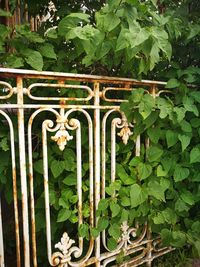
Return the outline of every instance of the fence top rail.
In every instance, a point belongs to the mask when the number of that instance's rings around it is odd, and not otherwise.
[[[25,78],[34,78],[45,79],[66,80],[88,82],[110,83],[117,84],[139,85],[154,86],[158,85],[159,86],[165,86],[167,82],[157,81],[143,80],[139,80],[127,78],[116,77],[102,76],[83,74],[65,73],[61,72],[41,71],[29,70],[23,69],[1,68],[0,69],[0,77],[10,77],[14,78],[18,77]]]

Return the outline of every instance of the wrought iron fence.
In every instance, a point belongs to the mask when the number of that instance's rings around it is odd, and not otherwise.
[[[120,104],[125,101],[128,94],[137,87],[145,87],[148,93],[155,97],[163,92],[164,82],[148,81],[139,81],[131,79],[75,74],[44,72],[0,68],[1,81],[0,110],[1,119],[9,129],[12,170],[13,202],[14,206],[13,213],[15,231],[16,253],[13,252],[17,267],[41,266],[37,259],[36,222],[35,213],[35,193],[33,146],[33,126],[41,114],[51,114],[43,118],[36,131],[41,133],[42,167],[42,173],[45,208],[46,237],[47,255],[47,265],[58,266],[117,266],[116,259],[121,252],[126,256],[131,256],[119,266],[136,266],[146,263],[149,267],[154,259],[172,250],[171,248],[164,248],[159,246],[160,238],[153,239],[147,224],[142,225],[142,230],[138,232],[139,224],[129,226],[125,221],[121,227],[121,237],[115,250],[109,250],[107,243],[107,234],[105,230],[94,240],[91,236],[87,243],[84,238],[70,236],[68,229],[66,228],[58,243],[52,245],[51,212],[49,189],[49,158],[47,146],[49,142],[56,142],[60,150],[64,151],[70,142],[75,141],[76,165],[76,176],[77,182],[74,186],[77,192],[78,226],[84,223],[83,208],[83,163],[89,163],[87,181],[89,189],[87,200],[90,204],[88,224],[92,227],[96,226],[98,220],[96,213],[100,199],[104,199],[106,195],[105,188],[106,184],[115,181],[117,173],[116,168],[116,143],[122,142],[126,145],[129,141],[130,136],[134,130],[134,125],[128,123],[124,113],[120,111]],[[5,261],[5,251],[4,247],[5,241],[4,230],[5,224],[4,219],[6,210],[2,208],[0,215],[0,266],[10,266]],[[82,152],[82,131],[85,127],[87,133],[88,154],[86,159]],[[138,135],[134,148],[135,157],[140,155],[141,139]],[[15,156],[19,152],[19,166]],[[76,91],[82,92],[81,97],[76,95]],[[18,126],[14,127],[16,117],[18,121]],[[110,144],[109,153],[108,152],[108,139]],[[19,148],[15,147],[18,140]],[[20,179],[20,188],[17,186]]]

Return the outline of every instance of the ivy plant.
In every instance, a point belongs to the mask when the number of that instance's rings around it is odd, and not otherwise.
[[[134,123],[134,133],[130,138],[130,143],[126,147],[117,143],[117,173],[115,183],[106,183],[106,198],[101,200],[99,204],[97,214],[99,218],[97,227],[90,229],[87,223],[89,212],[88,194],[89,186],[85,179],[83,185],[84,198],[83,215],[86,222],[79,229],[79,235],[89,239],[89,232],[94,238],[105,229],[108,234],[108,248],[114,249],[121,233],[120,226],[124,221],[128,221],[130,225],[137,221],[143,224],[147,220],[154,234],[160,234],[164,244],[176,247],[182,247],[188,243],[194,246],[200,256],[200,233],[199,206],[200,200],[199,171],[200,157],[199,132],[200,120],[199,116],[200,104],[200,94],[198,90],[200,69],[199,60],[200,46],[199,5],[198,0],[181,0],[177,2],[170,0],[157,1],[153,0],[115,0],[99,1],[92,1],[68,2],[64,9],[62,1],[55,1],[58,18],[43,24],[38,32],[31,32],[28,25],[16,26],[14,30],[0,23],[0,58],[1,66],[6,67],[71,72],[130,77],[139,79],[144,78],[168,81],[165,89],[169,91],[154,98],[151,94],[147,94],[145,88],[134,88],[128,102],[120,106],[130,122]],[[56,241],[68,223],[68,229],[72,230],[77,221],[76,169],[75,144],[72,140],[64,152],[60,152],[56,145],[52,142],[49,146],[50,180],[50,199],[52,214],[52,239]],[[34,142],[34,165],[36,197],[36,210],[37,232],[41,247],[40,261],[43,262],[42,250],[45,245],[40,233],[45,230],[44,205],[44,197],[41,178],[42,172],[41,135],[36,132]],[[9,148],[9,137],[7,132],[1,131],[0,136],[0,153],[2,157],[0,164],[0,178],[7,202],[12,203],[12,184],[8,178],[10,173]],[[132,152],[138,135],[141,135],[142,140],[149,139],[150,147],[141,146],[140,156],[135,157]],[[29,1],[29,12],[45,14],[46,10],[41,8],[41,1]],[[88,163],[86,162],[83,169],[83,178],[88,176]],[[87,133],[83,131],[82,138],[87,141]],[[87,155],[87,145],[85,140],[84,150]],[[5,128],[3,123],[1,129]]]

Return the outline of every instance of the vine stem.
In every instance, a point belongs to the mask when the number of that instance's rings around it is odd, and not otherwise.
[[[115,15],[118,10],[123,0],[121,0],[119,3],[119,4],[114,12]]]

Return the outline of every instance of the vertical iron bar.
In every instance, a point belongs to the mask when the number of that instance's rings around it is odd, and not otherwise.
[[[50,212],[49,193],[48,171],[48,160],[47,141],[47,132],[46,128],[48,125],[48,121],[44,121],[42,127],[42,140],[43,158],[43,172],[44,180],[45,206],[46,224],[46,229],[47,247],[48,259],[51,264],[52,249],[51,246],[51,231]]]
[[[1,197],[0,200],[0,267],[5,267],[4,256],[4,249],[3,234],[2,220],[1,205]]]
[[[26,165],[26,161],[25,144],[25,140],[24,119],[24,109],[19,107],[18,112],[18,119],[19,149],[20,170],[21,184],[22,209],[23,225],[23,229],[24,251],[24,264],[26,267],[30,267],[30,260],[29,241],[29,230],[28,215],[28,211],[27,190],[27,184]],[[18,77],[17,78],[17,102],[19,105],[23,105],[23,82],[22,78]]]
[[[35,215],[35,209],[34,192],[33,173],[33,160],[32,156],[33,152],[32,147],[32,123],[33,119],[31,117],[28,124],[28,149],[29,167],[29,177],[30,203],[31,221],[32,243],[32,248],[33,266],[36,267],[37,267],[37,255],[36,246],[36,242]]]
[[[82,223],[83,225],[83,219],[82,202],[82,165],[82,159],[81,142],[81,127],[79,121],[77,126],[78,126],[76,130],[76,145],[77,163],[77,184],[78,202],[78,213],[79,227]],[[79,241],[80,255],[82,254],[83,248],[83,238],[81,237],[79,237]]]
[[[95,211],[97,210],[99,201],[100,201],[100,109],[96,108],[94,111],[94,162],[95,168],[94,172],[95,176]],[[100,267],[100,260],[99,262],[100,256],[100,234],[96,239],[95,255],[97,260],[96,265],[96,267]],[[100,98],[99,93],[100,95],[99,88],[99,83],[95,83],[94,86],[94,104],[95,106],[99,106],[100,102]],[[98,222],[97,216],[96,219],[96,226]]]
[[[151,228],[148,224],[147,227],[147,238],[149,241],[147,245],[147,261],[146,265],[149,267],[153,266],[152,265],[152,252],[153,248],[152,247],[152,240],[151,242],[152,237]],[[150,93],[151,95],[155,100],[156,96],[156,85],[153,85],[151,88]],[[150,145],[150,139],[148,138],[146,138],[145,143],[145,148],[148,149]]]
[[[111,183],[113,183],[114,182],[116,177],[115,178],[116,174],[116,122],[115,118],[112,122],[111,129]]]
[[[17,190],[16,169],[15,154],[14,135],[14,130],[12,122],[10,118],[4,111],[0,110],[0,114],[7,120],[9,126],[10,134],[10,141],[11,153],[12,171],[13,191],[13,198],[15,223],[15,227],[16,247],[16,255],[17,267],[20,267],[21,265],[20,246],[19,227],[19,220],[18,209]],[[3,231],[1,228],[0,232],[0,238],[2,238],[2,240],[0,242],[3,242]],[[1,250],[2,245],[0,243],[0,252]],[[0,220],[2,220],[2,218],[0,214]],[[2,221],[0,223],[2,224]],[[1,225],[0,227],[2,227],[2,225]],[[0,255],[2,254],[1,252]],[[1,267],[1,262],[0,265]],[[0,257],[1,259],[1,255]]]
[[[16,168],[15,153],[14,134],[14,129],[11,121],[9,117],[5,114],[3,115],[6,117],[9,124],[10,130],[11,149],[12,170],[13,182],[13,194],[14,206],[15,224],[15,231],[16,243],[16,247],[17,267],[20,267],[21,265],[21,258],[20,247],[20,243],[19,224],[19,219],[18,208],[17,189],[17,183]]]

